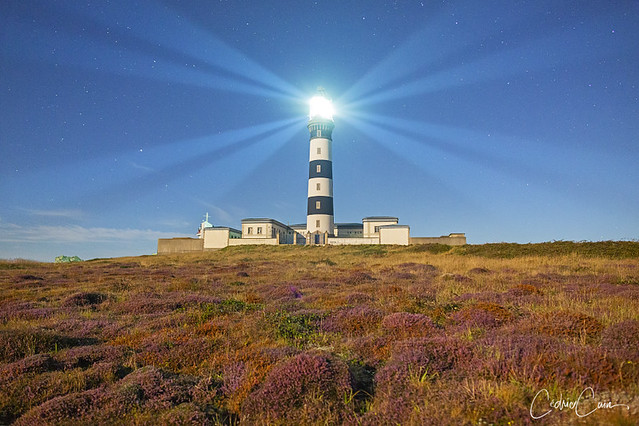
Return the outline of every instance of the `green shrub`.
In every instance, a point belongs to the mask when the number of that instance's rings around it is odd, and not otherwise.
[[[273,325],[277,337],[284,339],[295,346],[300,347],[305,346],[317,332],[319,326],[319,322],[324,316],[314,312],[303,312],[291,313],[279,310],[271,315],[270,320]]]

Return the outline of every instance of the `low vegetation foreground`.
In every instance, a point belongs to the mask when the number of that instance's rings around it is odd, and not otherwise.
[[[45,264],[22,261],[0,261],[0,424],[365,424],[637,424],[639,420],[639,242],[570,243],[559,242],[529,245],[495,244],[476,246],[239,247],[192,255],[125,258],[62,264]]]

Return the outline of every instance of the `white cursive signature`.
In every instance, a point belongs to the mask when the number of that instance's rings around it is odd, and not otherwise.
[[[598,402],[596,408],[586,413],[579,412],[579,404],[587,399],[587,391],[589,391],[591,397],[594,399],[595,393],[592,387],[586,387],[581,393],[577,399],[573,401],[563,399],[561,394],[559,400],[551,400],[549,392],[545,388],[538,391],[531,403],[530,410],[530,414],[533,419],[540,419],[551,413],[552,411],[557,410],[561,411],[565,409],[574,410],[576,415],[581,418],[589,415],[600,409],[609,409],[617,407],[624,407],[628,410],[630,409],[628,405],[624,404],[614,404],[610,401],[606,402]],[[546,393],[546,397],[550,402],[550,409],[541,415],[536,415],[533,413],[534,405],[541,393]]]

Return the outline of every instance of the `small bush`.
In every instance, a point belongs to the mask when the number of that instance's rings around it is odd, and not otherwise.
[[[157,422],[153,419],[153,423],[165,425],[185,425],[189,424],[194,425],[200,425],[204,426],[218,424],[210,418],[211,416],[203,409],[199,405],[192,403],[182,403],[164,412],[157,418]]]
[[[635,363],[639,363],[639,321],[635,320],[627,320],[612,325],[603,330],[601,342],[601,348],[611,351],[615,355],[625,361],[631,361]]]
[[[474,281],[471,278],[461,274],[457,274],[447,273],[442,275],[442,279],[446,281],[465,282],[470,282]]]
[[[346,409],[344,397],[351,393],[350,380],[348,368],[345,364],[332,358],[307,353],[303,353],[287,360],[273,368],[262,385],[248,397],[243,410],[247,417],[251,421],[271,419],[289,422],[309,421],[313,423],[334,423],[344,419]]]
[[[277,336],[286,340],[295,346],[300,347],[306,345],[316,333],[319,328],[319,323],[323,316],[317,312],[308,312],[306,311],[291,313],[284,311],[278,311],[270,315],[270,320],[274,327]]]
[[[374,301],[374,297],[368,294],[360,292],[353,292],[355,293],[350,293],[346,298],[346,304],[349,305],[359,305]]]
[[[429,264],[425,264],[412,262],[408,262],[397,265],[397,269],[401,271],[414,273],[418,275],[435,275],[438,271],[437,267]]]
[[[82,293],[77,293],[69,297],[63,302],[62,306],[73,307],[84,307],[96,305],[100,304],[107,299],[107,296],[101,293],[91,292],[80,292]]]
[[[584,314],[562,311],[544,314],[540,319],[540,324],[535,328],[540,332],[552,336],[571,337],[575,338],[580,337],[590,341],[598,337],[603,329],[603,325],[596,319]]]
[[[491,272],[491,271],[485,268],[477,267],[476,268],[472,268],[469,272],[471,274],[490,274]]]
[[[577,386],[609,387],[620,379],[618,370],[610,356],[601,348],[567,342],[554,337],[528,333],[509,335],[495,330],[492,334],[481,340],[480,347],[481,356],[476,356],[475,361],[476,368],[483,370],[490,376],[500,380],[521,380],[539,386],[545,386],[556,384],[566,387]]]
[[[472,368],[472,354],[471,345],[467,342],[448,336],[437,336],[425,338],[414,338],[398,342],[393,346],[390,364],[397,364],[413,371],[416,369],[420,370],[427,371],[431,374],[440,374],[446,371],[457,369],[456,373],[460,374],[465,370]]]
[[[147,366],[133,372],[117,383],[117,387],[114,392],[118,396],[117,400],[124,406],[131,405],[142,405],[147,408],[160,409],[165,409],[191,400],[191,389],[197,384],[197,380],[192,377],[184,375],[178,375],[164,371],[155,367]]]
[[[0,366],[0,382],[4,380],[16,378],[20,376],[34,373],[39,374],[60,368],[59,364],[50,354],[36,354],[11,363]]]
[[[366,272],[362,271],[355,271],[341,280],[346,284],[352,285],[356,285],[365,283],[375,281],[376,279]]]
[[[125,348],[107,345],[93,345],[91,346],[83,346],[60,351],[55,357],[58,362],[66,369],[82,368],[85,369],[99,362],[122,363],[129,354]]]
[[[376,329],[383,317],[383,312],[377,309],[364,305],[351,308],[344,308],[332,313],[322,322],[322,328],[324,331],[344,333],[348,335],[361,335]]]
[[[497,327],[511,320],[513,317],[512,313],[505,308],[495,303],[485,302],[479,302],[468,306],[464,307],[453,315],[452,318],[455,323],[468,327]]]
[[[347,346],[353,354],[354,358],[364,364],[377,367],[381,365],[389,358],[393,340],[387,336],[381,336],[369,335],[351,339],[347,342]]]
[[[272,301],[277,300],[283,302],[291,302],[302,298],[303,294],[297,287],[289,284],[278,283],[276,284],[270,284],[257,287],[260,294],[263,299]]]
[[[31,302],[9,302],[0,306],[0,322],[6,323],[11,320],[39,320],[53,316],[56,312],[55,309],[48,307],[43,307]]]
[[[15,361],[30,355],[46,352],[51,352],[69,347],[95,343],[95,339],[84,339],[58,335],[52,332],[43,329],[30,328],[26,329],[14,329],[0,330],[0,361],[9,362]]]
[[[138,362],[143,365],[150,365],[167,369],[173,371],[179,371],[185,368],[194,368],[201,364],[206,358],[207,354],[213,352],[214,347],[214,343],[211,339],[204,337],[193,337],[187,334],[183,334],[163,339],[157,336],[151,336],[143,341],[137,357]]]
[[[234,362],[225,366],[222,371],[223,384],[220,389],[225,395],[230,396],[237,392],[243,384],[247,374],[246,363],[237,361],[239,362]]]
[[[543,295],[543,292],[537,287],[533,285],[529,284],[518,284],[508,290],[508,294],[521,297],[521,296],[538,295]]]
[[[385,366],[378,370],[375,376],[376,391],[374,400],[377,408],[377,416],[372,416],[371,421],[375,424],[379,423],[388,424],[411,424],[410,419],[415,407],[422,404],[427,399],[431,398],[426,385],[435,380],[442,380],[443,376],[454,377],[470,371],[471,367],[472,352],[470,347],[467,343],[448,337],[410,339],[399,342],[394,345],[391,358]]]
[[[84,418],[85,421],[92,418],[91,414],[95,408],[95,403],[104,398],[105,394],[104,388],[100,388],[59,396],[54,398],[32,409],[17,420],[14,424],[29,426],[37,424],[57,424],[77,422],[79,418]]]
[[[397,312],[383,317],[382,326],[391,336],[397,339],[409,337],[421,337],[431,335],[435,332],[435,326],[432,320],[427,316],[423,314],[415,314],[404,312]]]
[[[328,258],[326,258],[316,261],[311,261],[310,263],[314,265],[324,264],[329,266],[333,266],[337,265],[337,263]]]

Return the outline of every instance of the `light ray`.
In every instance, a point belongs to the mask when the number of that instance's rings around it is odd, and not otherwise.
[[[416,140],[440,151],[454,155],[462,159],[472,161],[479,161],[483,164],[498,164],[504,167],[511,164],[514,159],[506,157],[502,154],[512,150],[516,146],[520,150],[525,142],[520,139],[510,138],[493,134],[489,135],[475,131],[461,128],[398,118],[371,113],[353,113],[353,115],[362,119],[371,125],[382,125],[409,135]],[[524,165],[515,163],[513,170],[526,170]],[[493,153],[488,151],[497,151]]]
[[[142,156],[135,152],[130,153],[119,160],[127,162],[142,161],[142,164],[153,169],[163,168],[177,162],[181,158],[188,159],[210,154],[212,150],[225,148],[238,143],[264,135],[270,134],[276,131],[294,124],[299,123],[300,119],[297,117],[236,129],[229,130],[216,135],[211,135],[188,140],[182,140],[173,142],[144,149]],[[136,157],[143,157],[143,160],[136,160]]]
[[[227,77],[219,76],[212,76],[207,72],[185,65],[177,65],[169,61],[159,60],[152,56],[123,49],[117,49],[102,40],[90,40],[74,37],[61,32],[52,33],[41,27],[35,34],[31,31],[34,23],[8,23],[13,27],[7,32],[12,38],[7,42],[14,47],[6,53],[14,57],[11,59],[48,63],[57,68],[71,65],[92,72],[102,72],[115,75],[136,77],[163,82],[170,82],[233,92],[263,97],[282,98],[289,98],[289,96],[277,91]]]
[[[572,64],[593,60],[593,51],[598,53],[600,58],[623,54],[626,48],[621,45],[613,38],[598,38],[599,44],[594,46],[591,41],[593,28],[601,27],[601,22],[586,22],[569,32],[559,28],[552,34],[522,44],[515,48],[496,51],[478,60],[436,72],[409,82],[399,83],[393,87],[349,103],[348,108],[356,108],[425,94],[470,84],[500,79],[537,71],[556,68],[566,64]],[[601,18],[602,21],[615,22],[615,15],[611,14]]]
[[[239,179],[235,179],[233,183],[225,187],[217,196],[218,203],[233,199],[233,194],[242,193],[245,200],[250,200],[250,206],[260,205],[259,211],[244,212],[250,216],[279,216],[290,213],[275,211],[274,203],[279,202],[283,199],[292,199],[287,194],[291,189],[290,181],[286,177],[291,167],[286,168],[276,175],[270,175],[276,179],[266,181],[262,178],[264,171],[278,164],[282,164],[281,159],[286,157],[288,153],[295,151],[293,145],[298,143],[291,135],[288,139],[282,142],[278,147],[260,155],[252,157],[253,163],[246,169],[246,173]],[[273,198],[273,191],[277,192],[280,196]],[[300,192],[300,200],[303,201],[303,192]],[[284,182],[284,188],[278,186]],[[299,123],[296,134],[299,132]],[[298,206],[303,206],[301,201]]]
[[[366,210],[373,211],[379,209],[380,201],[376,196],[372,198],[367,194],[374,193],[387,194],[386,206],[401,205],[405,207],[407,197],[427,195],[433,199],[437,199],[439,204],[454,205],[475,206],[476,202],[468,197],[466,188],[458,188],[449,177],[451,170],[451,162],[440,163],[431,156],[422,156],[420,152],[408,150],[397,138],[389,139],[393,132],[384,133],[362,121],[350,119],[346,122],[341,124],[346,132],[352,132],[348,127],[352,127],[357,130],[359,147],[355,150],[363,152],[360,157],[361,164],[368,170],[374,164],[376,169],[402,170],[400,174],[394,175],[391,180],[384,174],[375,174],[362,179],[357,184],[344,188],[344,182],[335,188],[335,197],[346,193],[349,199],[353,198],[358,200],[356,204],[358,211],[367,206]],[[351,166],[337,164],[335,170],[336,175],[342,168]],[[363,189],[363,185],[370,185],[368,190]],[[352,173],[362,173],[360,168]],[[397,188],[402,188],[411,193],[409,194]],[[393,197],[397,198],[390,202]]]
[[[477,53],[479,45],[485,48],[490,44],[489,40],[498,36],[504,36],[515,30],[519,32],[522,22],[539,19],[545,10],[544,1],[537,1],[525,13],[521,11],[512,18],[508,28],[497,29],[492,23],[494,17],[485,17],[485,5],[480,2],[466,4],[461,15],[462,25],[457,25],[456,11],[460,6],[452,4],[441,10],[426,23],[424,29],[415,33],[389,55],[370,70],[342,95],[343,102],[348,103],[359,99],[373,91],[377,91],[416,72],[427,72],[432,73],[448,61],[452,61],[455,56],[471,57]]]
[[[591,159],[577,159],[571,151],[560,145],[556,145],[549,142],[542,143],[529,141],[519,138],[493,134],[488,135],[470,130],[369,114],[357,125],[371,127],[372,132],[406,147],[408,157],[429,158],[428,151],[419,150],[418,143],[442,153],[449,154],[463,161],[514,179],[527,186],[534,183],[563,196],[575,197],[575,191],[584,186],[583,179],[576,177],[572,171],[566,168],[567,162],[573,161],[573,167],[593,168]],[[606,191],[606,184],[599,180],[587,183],[592,190]],[[373,123],[382,123],[389,127],[414,136],[406,138],[393,131],[388,131]],[[507,155],[511,152],[519,152],[518,156]],[[434,170],[440,165],[434,164]]]
[[[495,153],[473,147],[471,144],[482,144],[477,134],[460,129],[452,129],[442,126],[423,124],[417,124],[403,120],[377,116],[357,118],[351,115],[352,124],[362,131],[394,150],[408,160],[421,167],[430,167],[434,170],[439,170],[444,166],[431,159],[439,157],[434,151],[452,155],[466,162],[493,169],[509,176],[524,180],[533,177],[550,179],[548,173],[537,168],[533,169],[523,162],[511,158],[507,159]],[[408,127],[415,134],[420,138],[409,137],[396,132],[387,130],[380,126],[379,122],[406,132]],[[466,141],[466,144],[459,144],[459,140]]]
[[[45,168],[26,174],[8,176],[0,181],[0,192],[12,195],[14,205],[31,205],[32,197],[22,200],[20,192],[12,191],[11,188],[29,187],[38,189],[42,199],[49,199],[46,194],[55,193],[61,187],[67,188],[68,197],[52,201],[56,204],[67,206],[76,205],[80,202],[102,204],[102,194],[120,191],[129,194],[136,186],[142,191],[142,186],[138,186],[137,181],[144,182],[147,188],[153,189],[153,179],[162,177],[169,180],[194,170],[190,165],[205,167],[198,159],[207,159],[213,163],[242,150],[247,144],[254,144],[262,136],[266,137],[280,130],[298,126],[300,117],[231,130],[215,135],[188,140],[183,140],[142,150],[138,150],[117,154],[108,158],[102,157],[62,166]],[[120,202],[126,202],[120,195],[114,194]],[[234,170],[226,170],[231,175]],[[176,173],[172,178],[170,171]]]
[[[175,180],[189,175],[193,176],[204,169],[217,165],[207,176],[208,181],[220,183],[215,185],[208,185],[203,181],[197,186],[202,186],[212,193],[220,186],[226,186],[243,176],[250,169],[253,162],[262,158],[266,152],[270,152],[291,138],[299,129],[299,123],[287,124],[278,130],[270,132],[265,136],[256,136],[219,147],[202,154],[190,156],[185,159],[106,188],[102,189],[96,195],[95,190],[79,197],[76,202],[82,204],[88,202],[91,206],[104,204],[102,200],[109,199],[109,205],[104,207],[112,207],[121,203],[129,202],[151,191],[157,191]],[[248,148],[252,148],[250,156],[238,156]],[[242,167],[238,168],[241,163]]]
[[[160,5],[151,1],[137,3],[132,14],[129,1],[113,1],[96,5],[92,5],[84,10],[86,14],[97,21],[108,27],[114,23],[127,34],[152,43],[180,54],[185,54],[209,64],[293,97],[298,97],[303,94],[296,88],[247,56],[226,44],[166,5]],[[139,23],[148,21],[156,22],[163,30],[151,32]]]

